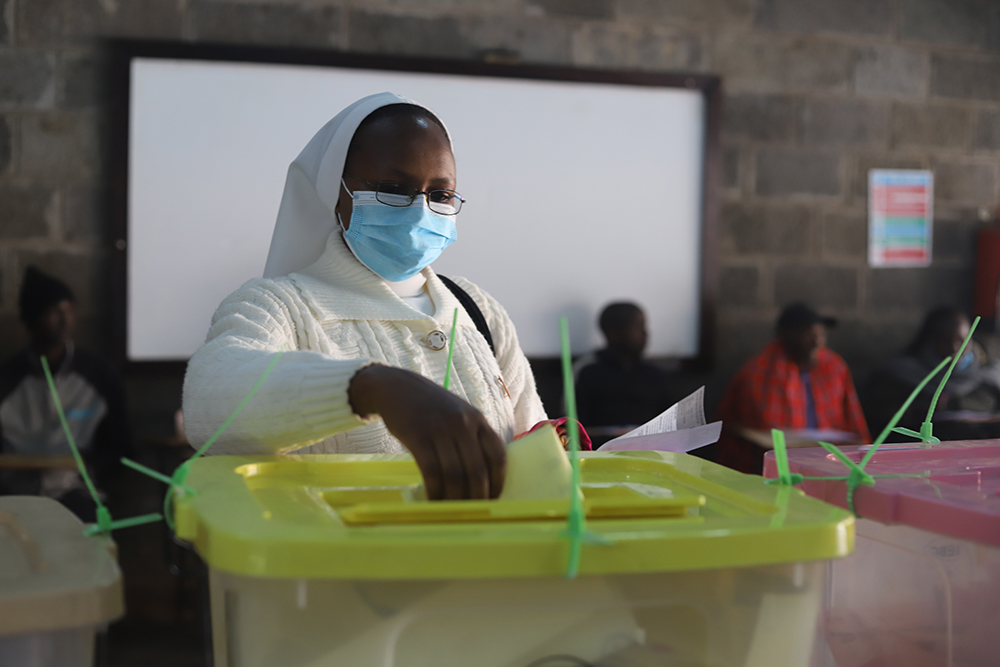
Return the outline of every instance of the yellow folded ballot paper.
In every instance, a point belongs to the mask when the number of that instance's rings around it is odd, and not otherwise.
[[[572,485],[572,469],[567,455],[555,428],[550,424],[512,442],[507,447],[507,474],[503,490],[500,496],[500,500],[534,500],[564,498],[569,498]]]

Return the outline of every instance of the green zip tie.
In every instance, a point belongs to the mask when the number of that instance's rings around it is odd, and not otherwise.
[[[958,352],[955,355],[945,374],[941,380],[936,390],[931,402],[924,422],[922,423],[919,436],[922,442],[929,444],[935,444],[941,441],[933,435],[933,425],[931,420],[939,399],[953,371],[971,340],[981,318],[977,316],[971,326],[970,330]]]
[[[775,445],[776,459],[779,469],[779,477],[765,480],[765,485],[779,485],[782,490],[806,481],[845,481],[848,488],[847,493],[847,503],[851,512],[857,516],[853,500],[854,491],[861,485],[874,485],[876,479],[897,478],[909,477],[914,478],[928,478],[930,473],[925,471],[919,473],[899,474],[883,474],[869,475],[864,469],[849,458],[837,447],[831,443],[819,441],[819,444],[848,468],[849,474],[845,476],[803,476],[799,474],[787,472],[787,476],[782,476],[780,458],[784,457],[784,465],[788,466],[787,453],[784,448],[784,434],[776,429],[773,432]],[[777,499],[780,513],[781,507],[779,494]],[[776,527],[776,519],[772,519],[772,527]]]
[[[790,473],[790,470],[784,433],[778,429],[772,429],[772,438],[778,471],[778,483],[785,485],[794,485],[802,482],[802,475]]]
[[[848,476],[814,477],[805,477],[791,473],[788,463],[784,434],[778,428],[772,431],[778,475],[776,479],[765,480],[765,484],[779,484],[783,486],[790,486],[806,481],[845,481],[847,487],[846,498],[849,510],[857,516],[854,504],[854,493],[860,485],[874,485],[876,479],[912,477],[923,478],[930,476],[928,471],[911,474],[897,474],[869,475],[864,469],[878,448],[895,428],[905,411],[930,380],[947,364],[953,360],[949,357],[945,359],[921,381],[883,430],[859,464],[854,462],[833,444],[820,441],[820,446],[833,455],[848,468]]]
[[[571,466],[571,490],[570,507],[568,512],[566,534],[570,540],[570,551],[565,575],[567,579],[573,579],[578,575],[582,551],[583,539],[586,528],[580,492],[579,437],[575,396],[575,389],[573,381],[571,352],[567,318],[560,317],[560,328],[563,378],[567,409],[567,428],[569,439],[569,455]]]
[[[781,485],[777,490],[775,501],[777,510],[771,520],[769,528],[779,528],[783,527],[787,517],[790,498],[792,489],[792,485]]]
[[[170,477],[122,456],[121,463],[139,472],[168,485],[172,485],[175,481]],[[183,486],[186,494],[194,495],[194,490],[187,486]]]
[[[881,445],[896,426],[905,412],[923,389],[936,374],[953,359],[947,357],[924,378],[911,393],[907,399],[893,417],[873,443],[871,448],[866,454],[861,463],[862,469],[874,455],[879,446]]]
[[[90,526],[84,530],[84,535],[89,536],[121,529],[157,522],[163,519],[163,515],[157,512],[109,522],[106,528],[102,528],[99,523]]]
[[[864,467],[856,463],[848,457],[837,447],[831,443],[820,441],[820,446],[833,455],[843,464],[849,469],[848,480],[852,474],[856,477],[859,484],[874,485],[874,479],[864,471]]]
[[[952,360],[949,356],[940,363],[919,383],[883,430],[858,465],[849,459],[836,447],[829,443],[819,443],[836,456],[847,465],[850,471],[846,481],[847,491],[846,496],[848,507],[853,514],[857,515],[854,504],[854,493],[860,485],[874,485],[876,478],[901,477],[909,477],[915,475],[870,475],[865,472],[865,468],[878,449],[895,427],[906,411],[930,380]]]
[[[186,485],[191,465],[199,458],[203,456],[242,411],[265,381],[285,351],[281,350],[274,355],[263,373],[248,393],[226,420],[196,453],[176,469],[172,476],[172,483],[168,490],[164,500],[164,517],[170,529],[175,531],[175,524],[173,512],[172,501],[174,494],[181,498],[187,495],[195,495],[195,492]]]
[[[582,545],[586,543],[606,546],[614,544],[614,540],[587,530],[580,486],[581,477],[579,457],[580,445],[579,429],[581,428],[577,419],[575,392],[573,381],[572,366],[567,320],[563,316],[560,321],[563,379],[567,410],[567,432],[569,440],[569,455],[571,466],[571,490],[570,507],[567,517],[567,529],[562,533],[570,539],[570,550],[565,577],[571,580],[578,575],[582,553]]]
[[[896,474],[882,474],[870,475],[874,479],[886,478],[907,477],[925,479],[930,476],[930,471],[923,471],[918,473]],[[844,481],[849,478],[846,476],[801,476],[803,482],[808,481]],[[781,481],[777,478],[770,478],[765,480],[765,485],[779,485]],[[797,476],[793,472],[793,477]]]
[[[834,445],[830,443],[820,442],[824,449],[833,454],[850,469],[848,476],[841,478],[826,478],[830,479],[837,479],[845,481],[847,488],[846,498],[849,510],[857,517],[857,513],[854,503],[854,493],[861,485],[874,486],[877,479],[900,478],[924,478],[929,477],[929,471],[923,471],[919,473],[883,474],[871,475],[864,470],[864,465],[855,464]]]
[[[846,500],[848,505],[848,509],[857,517],[857,513],[854,504],[854,493],[859,486],[863,485],[867,485],[871,486],[875,484],[875,478],[864,471],[864,466],[856,464],[833,444],[824,442],[820,442],[819,444],[838,459],[849,469],[849,473],[844,480],[846,484]]]
[[[173,474],[169,477],[131,460],[123,458],[122,463],[135,470],[167,484],[169,489],[165,495],[163,516],[170,529],[175,531],[175,522],[173,512],[172,501],[175,495],[179,498],[196,495],[196,491],[186,484],[191,465],[207,451],[242,411],[269,375],[284,352],[283,350],[275,354],[262,374],[250,391],[220,427],[192,457],[177,467]]]
[[[163,517],[159,514],[148,514],[115,521],[107,507],[103,504],[87,470],[65,416],[49,365],[45,355],[40,355],[40,360],[49,390],[51,395],[62,427],[76,463],[87,488],[96,505],[96,523],[85,528],[84,535],[90,536],[115,530],[158,521]]]
[[[231,424],[234,419],[239,415],[256,393],[270,374],[280,358],[284,353],[283,349],[274,355],[263,373],[256,382],[250,391],[244,398],[233,412],[201,448],[199,448],[193,456],[180,467],[188,466],[205,453]]]
[[[455,337],[457,326],[458,308],[456,307],[454,311],[453,318],[449,340],[447,363],[443,385],[444,390],[448,390],[450,385],[450,376],[452,365]]]
[[[70,429],[62,407],[61,401],[45,354],[39,356],[48,387],[53,399],[58,416],[74,458],[82,477],[89,492],[99,509],[104,507],[95,486],[92,481],[76,444],[75,439]]]

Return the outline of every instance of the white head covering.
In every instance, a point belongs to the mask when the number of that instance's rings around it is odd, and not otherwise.
[[[350,143],[360,123],[378,108],[394,104],[411,104],[426,108],[402,96],[386,92],[365,97],[347,107],[321,128],[290,166],[263,274],[265,278],[279,277],[301,270],[317,261],[324,251],[329,235],[339,227],[334,211],[339,196],[343,171]]]

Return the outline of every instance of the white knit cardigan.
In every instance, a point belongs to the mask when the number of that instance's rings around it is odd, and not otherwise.
[[[320,260],[300,272],[281,278],[251,280],[223,301],[214,315],[205,345],[191,357],[185,378],[183,396],[186,436],[195,447],[204,443],[249,392],[278,351],[285,351],[251,401],[211,448],[210,453],[282,453],[300,449],[300,453],[398,453],[406,450],[377,417],[365,422],[352,412],[346,393],[352,376],[362,367],[375,362],[408,369],[441,384],[444,380],[448,349],[434,350],[426,343],[428,333],[437,330],[449,334],[454,310],[459,308],[450,390],[480,410],[505,443],[546,417],[527,361],[520,349],[512,321],[498,302],[466,279],[454,278],[479,306],[489,326],[496,349],[495,356],[465,310],[430,268],[424,270],[428,293],[436,308],[433,317],[415,310],[394,293],[383,280],[361,264],[347,248],[339,231],[331,234]]]

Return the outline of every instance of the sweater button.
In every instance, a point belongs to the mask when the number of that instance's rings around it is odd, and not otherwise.
[[[445,333],[439,330],[434,330],[427,335],[425,339],[426,346],[435,351],[443,350],[447,344],[447,337]]]

